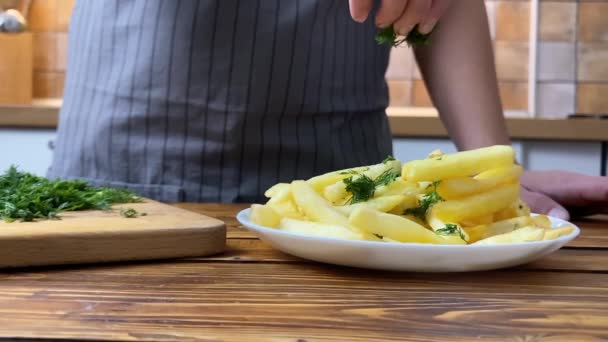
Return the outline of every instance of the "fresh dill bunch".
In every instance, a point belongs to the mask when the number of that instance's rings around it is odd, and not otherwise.
[[[10,222],[17,220],[26,221],[32,221],[36,219],[53,219],[58,218],[58,214],[63,211],[90,210],[109,210],[113,204],[122,203],[142,202],[141,198],[128,190],[93,186],[82,180],[52,180],[24,172],[19,171],[12,165],[4,174],[0,175],[0,219]]]
[[[447,223],[444,228],[440,228],[434,232],[438,235],[450,236],[453,235],[459,235],[459,237],[463,240],[465,240],[465,236],[461,230],[461,228],[460,230],[456,224]]]
[[[378,186],[387,185],[394,181],[398,176],[400,175],[392,170],[386,170],[376,178],[372,179],[366,175],[362,174],[357,177],[356,179],[352,176],[343,180],[346,185],[346,191],[352,194],[350,201],[351,204],[367,201],[373,197]]]
[[[433,189],[423,196],[419,201],[418,207],[410,208],[406,209],[404,212],[405,215],[412,215],[422,220],[426,220],[426,214],[431,207],[437,203],[444,200],[437,191],[437,187],[440,183],[440,181],[436,181],[429,185]]]
[[[402,45],[403,43],[407,43],[411,47],[428,44],[430,41],[430,36],[432,32],[428,34],[423,34],[418,31],[418,25],[416,25],[408,34],[406,37],[399,37],[392,26],[390,26],[380,30],[377,34],[375,38],[376,42],[381,45],[387,45],[395,47]]]

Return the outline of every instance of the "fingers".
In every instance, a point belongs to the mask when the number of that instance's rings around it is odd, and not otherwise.
[[[357,22],[363,23],[367,18],[373,6],[373,0],[349,0],[349,5],[351,17]]]
[[[427,0],[409,0],[403,14],[393,25],[394,28],[397,33],[403,36],[405,36],[418,24],[427,17],[429,11],[431,7],[431,1]]]
[[[530,208],[532,212],[551,216],[566,220],[570,218],[569,212],[563,207],[558,203],[547,196],[539,193],[527,191],[526,189],[521,189],[521,195],[522,199],[527,203]]]
[[[381,28],[385,28],[391,25],[401,17],[409,1],[414,1],[412,0],[383,0],[376,16],[376,25]]]
[[[452,1],[453,0],[433,0],[430,8],[426,17],[422,21],[419,26],[419,32],[423,34],[428,34],[433,30],[437,23],[440,17],[445,13]]]

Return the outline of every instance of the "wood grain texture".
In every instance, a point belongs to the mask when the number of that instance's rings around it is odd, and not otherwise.
[[[272,337],[277,340],[318,339],[362,340],[367,339],[432,341],[467,340],[478,338],[525,340],[530,337],[566,337],[575,335],[590,340],[608,338],[607,274],[575,274],[559,272],[487,272],[458,275],[442,274],[387,273],[313,264],[262,264],[174,262],[151,265],[109,266],[78,270],[63,269],[7,274],[0,278],[1,325],[0,336],[75,338],[162,340],[204,339],[217,340],[258,340]]]
[[[0,222],[0,267],[11,267],[134,260],[157,259],[209,255],[223,251],[225,244],[225,224],[219,220],[154,201],[115,206],[113,211],[88,211],[63,213],[60,220],[44,220],[36,222]],[[134,218],[126,218],[119,215],[120,208],[132,208],[147,215]]]
[[[583,232],[589,228],[593,233],[582,239],[579,247],[563,249],[529,265],[500,271],[457,274],[429,274],[386,272],[334,266],[305,261],[274,250],[239,227],[233,215],[247,205],[181,204],[186,208],[224,220],[228,228],[228,239],[225,253],[208,257],[159,262],[137,262],[97,266],[69,266],[0,271],[0,341],[10,341],[16,338],[35,341],[77,340],[146,341],[451,341],[607,341],[608,335],[608,248],[592,241],[608,237],[608,225],[603,217],[579,222]]]
[[[32,100],[33,90],[32,80],[33,70],[32,33],[28,33],[12,34],[0,33],[0,78],[1,82],[0,89],[0,105],[23,105],[30,104]]]

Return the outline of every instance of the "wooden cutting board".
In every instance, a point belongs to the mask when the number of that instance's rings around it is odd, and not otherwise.
[[[115,206],[112,211],[87,211],[61,213],[61,220],[44,220],[36,222],[0,222],[0,268],[30,266],[108,262],[113,261],[140,260],[203,256],[222,252],[225,246],[226,232],[225,225],[222,221],[162,203],[148,200],[142,203],[134,203]],[[134,218],[126,218],[120,215],[120,208],[132,208],[147,215]]]

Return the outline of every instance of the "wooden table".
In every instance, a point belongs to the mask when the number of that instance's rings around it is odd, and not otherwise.
[[[368,340],[391,341],[469,341],[477,339],[503,341],[608,341],[608,218],[579,221],[583,233],[567,247],[533,264],[508,270],[462,274],[431,274],[393,273],[346,268],[309,262],[274,251],[238,225],[233,217],[241,205],[185,204],[182,207],[214,216],[225,221],[229,228],[228,252],[214,257],[171,261],[91,266],[77,266],[7,271],[0,273],[0,340],[39,341],[111,340],[116,341],[146,340],[157,341],[223,340],[228,341],[303,341],[330,340],[359,341]]]

